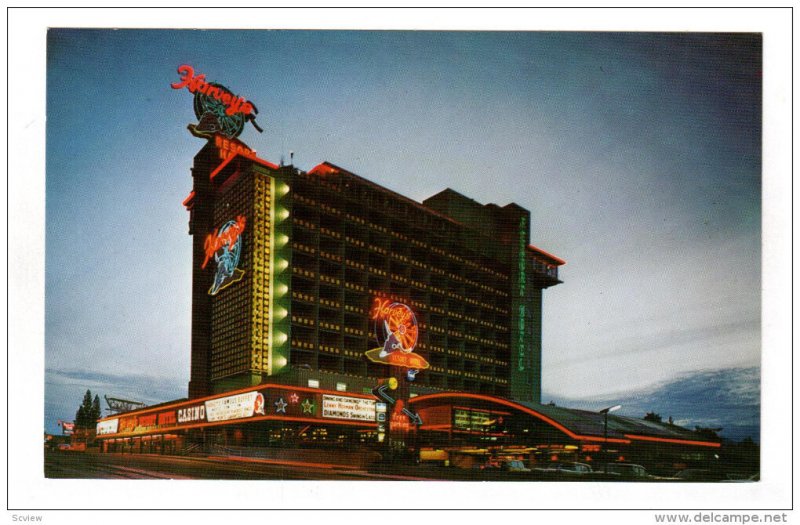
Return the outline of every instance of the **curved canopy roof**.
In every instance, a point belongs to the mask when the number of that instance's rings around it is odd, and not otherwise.
[[[543,421],[565,434],[572,439],[588,441],[604,441],[605,425],[605,415],[597,412],[511,400],[494,396],[457,392],[448,392],[422,395],[409,400],[416,407],[451,402],[466,403],[477,408],[489,409],[498,407],[511,408]],[[609,414],[608,419],[608,441],[627,443],[635,441],[646,441],[700,446],[719,447],[720,443],[680,426]]]

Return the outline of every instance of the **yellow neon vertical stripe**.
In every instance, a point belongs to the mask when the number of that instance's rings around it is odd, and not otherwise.
[[[275,225],[275,206],[276,202],[275,195],[275,178],[268,175],[270,187],[269,220],[269,243],[268,308],[267,317],[268,327],[267,334],[268,338],[267,343],[267,367],[269,376],[274,374],[273,366],[274,362],[273,349],[273,333],[274,289],[274,273]]]

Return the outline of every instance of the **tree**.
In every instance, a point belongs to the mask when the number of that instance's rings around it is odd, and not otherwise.
[[[644,417],[643,419],[647,421],[658,422],[662,422],[662,417],[658,414],[654,412],[648,412]]]
[[[95,424],[102,414],[100,404],[99,396],[95,395],[92,405],[92,418]]]
[[[100,416],[100,406],[99,397],[96,395],[93,401],[91,391],[87,390],[84,396],[82,404],[79,407],[76,414],[75,423],[75,429],[93,429]]]
[[[713,439],[720,439],[719,433],[724,429],[722,428],[711,428],[705,427],[695,426],[695,432],[702,436],[706,438]]]
[[[75,428],[80,429],[85,428],[86,424],[86,413],[83,405],[81,405],[78,410],[76,414],[75,423]]]

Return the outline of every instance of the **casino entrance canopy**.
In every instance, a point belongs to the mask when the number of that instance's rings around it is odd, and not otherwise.
[[[564,442],[585,444],[594,443],[604,443],[624,445],[650,444],[654,443],[716,448],[721,444],[682,427],[623,416],[609,415],[607,430],[604,415],[597,412],[515,401],[493,396],[460,392],[445,392],[418,396],[410,400],[412,406],[420,415],[423,421],[420,431],[447,432],[451,434],[474,435],[492,435],[521,444]]]

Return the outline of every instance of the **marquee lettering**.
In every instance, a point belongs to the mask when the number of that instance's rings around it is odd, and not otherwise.
[[[205,419],[205,405],[199,405],[191,407],[179,409],[177,411],[177,419],[178,423],[184,423],[201,420]]]

